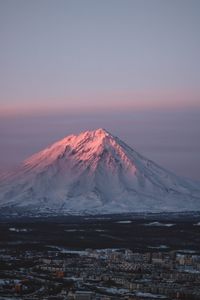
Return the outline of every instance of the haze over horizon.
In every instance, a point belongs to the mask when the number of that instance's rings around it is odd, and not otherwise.
[[[200,2],[196,0],[159,1],[127,0],[94,1],[90,0],[28,1],[1,0],[0,5],[0,36],[1,42],[0,65],[0,171],[16,166],[19,162],[57,140],[69,134],[96,128],[103,127],[127,142],[132,147],[154,161],[182,176],[200,180],[200,141],[199,137],[200,119],[200,37],[199,33],[200,23]]]

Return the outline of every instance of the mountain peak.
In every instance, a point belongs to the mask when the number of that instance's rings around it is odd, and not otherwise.
[[[80,139],[78,138],[82,139],[82,138],[86,140],[89,138],[91,140],[98,140],[98,139],[102,140],[106,137],[112,137],[112,136],[108,131],[103,128],[98,128],[98,129],[87,131],[86,131],[74,136],[74,137]]]
[[[80,134],[67,136],[63,140],[59,141],[52,145],[52,147],[56,147],[57,149],[57,145],[62,145],[66,147],[68,145],[73,149],[80,151],[81,149],[89,154],[91,151],[94,152],[99,152],[99,150],[109,145],[114,144],[116,145],[115,137],[111,135],[108,131],[102,128],[98,128],[98,129],[87,131],[81,132]]]
[[[111,135],[106,129],[102,128],[97,128],[99,129],[94,130],[94,134],[97,136],[106,136]]]

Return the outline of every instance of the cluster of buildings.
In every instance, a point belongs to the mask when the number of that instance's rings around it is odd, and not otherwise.
[[[126,249],[107,249],[97,250],[87,249],[83,251],[74,251],[62,248],[57,248],[47,251],[27,251],[3,250],[0,254],[0,299],[16,299],[73,300],[88,300],[93,299],[112,300],[116,299],[137,300],[142,300],[163,299],[167,300],[176,299],[196,300],[200,299],[200,254],[189,251],[162,251],[139,253]]]

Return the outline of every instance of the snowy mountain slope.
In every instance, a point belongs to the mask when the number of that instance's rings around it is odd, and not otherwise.
[[[17,171],[6,175],[0,180],[0,208],[5,210],[16,211],[64,214],[65,213],[115,213],[128,212],[191,211],[200,210],[200,184],[187,180],[178,177],[137,153],[126,144],[103,129],[84,132],[76,136],[70,135],[31,157],[24,162]]]

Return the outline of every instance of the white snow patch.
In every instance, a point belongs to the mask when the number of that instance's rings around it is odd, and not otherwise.
[[[125,220],[123,221],[118,221],[115,223],[125,224],[129,224],[133,222],[129,220]]]
[[[63,231],[67,232],[84,232],[86,230],[78,229],[67,229]]]
[[[141,292],[136,292],[136,296],[141,297],[142,297],[146,298],[144,297],[148,298],[151,297],[149,298],[162,299],[166,299],[167,297],[163,295],[149,293]]]
[[[28,232],[33,231],[31,229],[21,228],[17,228],[11,227],[10,226],[9,231],[14,232]]]
[[[200,222],[199,222],[193,225],[197,226],[200,226]]]
[[[150,226],[155,227],[153,226],[158,227],[156,226],[161,227],[171,227],[176,225],[172,223],[166,223],[156,222],[158,221],[155,222],[145,223],[144,226]]]
[[[148,248],[155,249],[162,249],[160,250],[164,249],[168,249],[169,247],[165,245],[161,245],[157,246],[148,246]]]

